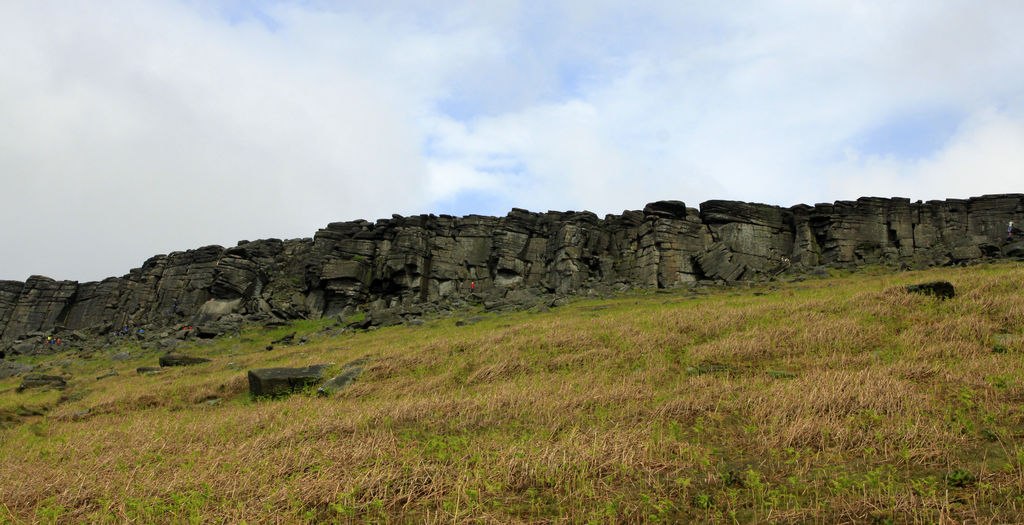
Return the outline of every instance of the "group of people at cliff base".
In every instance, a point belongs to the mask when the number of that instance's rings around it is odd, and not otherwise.
[[[62,339],[60,338],[55,338],[51,336],[47,336],[47,343],[51,345],[61,345],[62,343]]]
[[[141,327],[135,332],[129,325],[125,324],[121,329],[118,329],[113,332],[115,336],[120,337],[130,336],[133,332],[142,335],[144,331]]]

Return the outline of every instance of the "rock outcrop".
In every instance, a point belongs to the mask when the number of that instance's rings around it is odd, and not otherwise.
[[[188,366],[210,362],[210,359],[194,356],[170,353],[160,357],[158,361],[160,367]]]
[[[29,374],[23,377],[22,383],[16,388],[17,392],[21,392],[28,389],[40,388],[49,389],[56,389],[63,390],[68,386],[65,377],[55,375],[35,374]]]
[[[955,297],[955,289],[952,283],[945,281],[936,281],[932,282],[909,285],[905,286],[905,290],[909,293],[916,293],[926,295],[930,295],[942,299],[950,299]]]
[[[924,202],[898,198],[870,198],[791,208],[729,201],[708,201],[695,210],[678,201],[656,201],[643,209],[600,218],[588,211],[534,213],[515,208],[504,217],[428,215],[329,224],[311,239],[243,241],[231,248],[212,246],[153,257],[123,277],[83,283],[32,276],[26,282],[0,281],[0,352],[31,333],[84,331],[100,336],[125,325],[155,327],[188,324],[213,327],[196,333],[217,335],[242,319],[319,318],[360,308],[364,311],[409,311],[456,306],[470,302],[500,306],[545,294],[561,295],[630,288],[669,288],[703,280],[728,281],[757,279],[824,266],[849,267],[864,264],[889,264],[912,267],[966,263],[992,258],[1024,255],[1020,239],[1007,240],[1007,222],[1024,223],[1024,193]]]
[[[297,392],[314,385],[322,379],[324,371],[333,365],[331,364],[319,364],[300,368],[292,368],[280,367],[249,370],[247,374],[250,392],[253,397],[274,396],[280,396]]]

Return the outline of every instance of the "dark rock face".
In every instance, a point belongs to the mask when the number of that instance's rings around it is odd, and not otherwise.
[[[187,366],[209,362],[210,359],[171,353],[160,357],[159,362],[160,367]]]
[[[288,319],[333,316],[352,306],[364,306],[382,326],[397,321],[383,312],[402,315],[426,304],[449,308],[471,303],[498,305],[517,304],[536,294],[568,295],[621,288],[669,288],[704,280],[728,281],[762,279],[784,272],[807,272],[816,267],[854,267],[861,264],[890,264],[911,267],[968,263],[988,258],[1024,256],[1024,245],[1006,240],[1008,221],[1024,222],[1024,193],[926,202],[877,198],[789,207],[716,200],[703,203],[698,211],[678,201],[658,201],[641,210],[600,217],[585,211],[534,213],[516,208],[503,217],[427,215],[329,224],[311,239],[244,241],[229,249],[213,246],[152,257],[126,276],[81,284],[34,276],[23,282],[0,280],[0,352],[28,333],[88,329],[100,333],[125,325],[152,328],[190,323],[199,327],[197,337],[212,337],[232,331],[242,319]]]
[[[953,285],[947,281],[937,281],[933,282],[911,285],[907,285],[905,288],[908,293],[916,293],[934,296],[943,299],[952,299],[955,295],[955,290]]]
[[[16,361],[12,361],[0,360],[0,379],[4,379],[24,374],[29,372],[35,368],[33,365]]]
[[[288,368],[282,367],[248,370],[249,387],[251,395],[256,397],[285,395],[299,391],[320,381],[323,376],[323,371],[331,366],[331,364],[321,364],[300,368]]]

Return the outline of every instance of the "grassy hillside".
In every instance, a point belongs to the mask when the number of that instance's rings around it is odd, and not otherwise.
[[[325,336],[326,321],[252,331],[186,350],[214,361],[140,377],[135,367],[156,364],[156,355],[136,350],[132,361],[111,361],[108,353],[60,364],[74,376],[67,391],[15,392],[18,378],[0,382],[0,522],[284,522],[603,523],[642,522],[841,523],[1018,522],[1024,514],[1024,292],[1024,270],[1019,263],[898,273],[880,270],[799,283],[693,292],[646,293],[607,300],[582,300],[546,312],[474,313],[362,333]],[[369,355],[370,361],[356,384],[327,399],[303,394],[276,400],[252,400],[247,393],[247,368],[349,362]],[[902,292],[901,285],[938,279],[953,281],[959,296],[947,301]],[[264,350],[268,342],[295,330],[310,337],[306,344]],[[456,326],[458,318],[482,317],[482,321]],[[112,367],[119,375],[96,380]]]

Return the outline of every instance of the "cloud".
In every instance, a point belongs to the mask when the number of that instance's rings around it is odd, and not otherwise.
[[[995,11],[960,2],[902,4],[900,9],[878,2],[844,3],[790,2],[783,6],[659,7],[644,5],[632,16],[599,7],[559,21],[574,42],[596,42],[588,48],[608,51],[591,55],[564,51],[560,40],[538,38],[530,55],[579,56],[573,85],[559,100],[538,102],[524,108],[512,103],[503,111],[464,119],[463,126],[438,127],[447,159],[480,166],[487,158],[504,156],[525,166],[523,172],[506,177],[509,189],[522,180],[530,190],[514,198],[525,207],[585,207],[608,213],[660,198],[677,198],[693,204],[714,197],[787,204],[839,199],[822,179],[851,150],[864,157],[900,154],[913,164],[943,145],[966,117],[986,107],[1008,107],[1006,118],[1018,111],[1024,84],[1024,62],[1013,30],[1023,19],[1021,8]],[[946,186],[935,188],[949,197],[965,197],[977,192],[950,177]],[[646,32],[627,30],[634,20],[654,21]],[[859,189],[867,194],[888,187],[879,179]],[[863,180],[852,167],[843,172],[851,180]],[[621,47],[604,43],[615,40],[629,43]],[[940,130],[922,127],[941,123]]]
[[[421,192],[428,181],[427,164],[420,154],[420,135],[415,131],[416,108],[386,74],[357,55],[338,51],[350,41],[310,43],[305,21],[293,16],[276,34],[253,22],[230,25],[173,3],[110,3],[99,8],[81,5],[54,12],[23,4],[5,6],[2,46],[17,58],[0,81],[0,112],[6,125],[0,129],[3,219],[5,226],[3,242],[24,260],[3,263],[3,278],[25,278],[10,270],[25,268],[59,277],[100,278],[138,264],[150,255],[212,243],[231,244],[240,238],[308,236],[331,220],[380,216],[386,213],[424,210]],[[116,269],[108,261],[115,257],[125,265]],[[75,257],[69,272],[68,256]]]
[[[929,157],[911,160],[900,159],[892,156],[861,155],[854,151],[849,152],[848,158],[830,167],[827,171],[828,189],[838,198],[852,199],[870,193],[879,196],[901,196],[924,200],[998,193],[1024,193],[1024,122],[995,111],[984,111],[970,117],[942,148]]]
[[[828,2],[800,0],[779,4],[664,2],[472,2],[237,2],[154,1],[75,4],[42,1],[0,4],[0,154],[0,221],[0,244],[4,249],[0,278],[23,279],[32,273],[87,280],[125,272],[152,254],[247,238],[308,236],[329,221],[431,212],[495,213],[512,206],[534,209],[589,209],[600,214],[639,208],[651,200],[680,199],[691,205],[716,197],[790,205],[888,193],[923,198],[963,197],[992,191],[1020,191],[1020,131],[1024,125],[1024,49],[1018,42],[1024,5],[1001,4],[998,8],[970,2]]]

